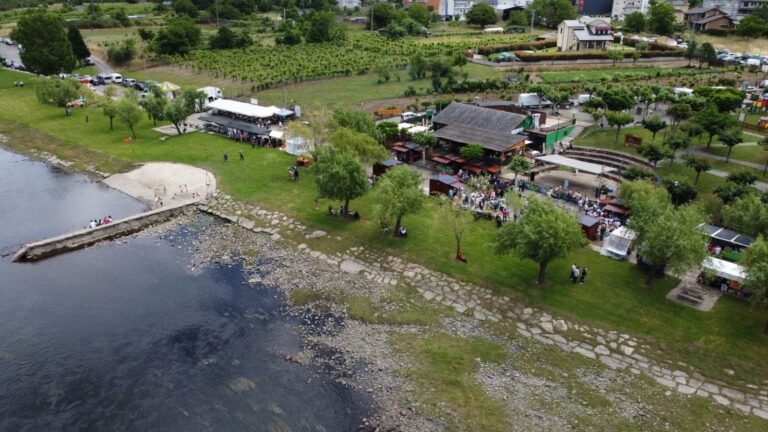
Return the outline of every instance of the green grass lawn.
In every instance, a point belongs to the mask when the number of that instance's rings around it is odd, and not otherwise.
[[[21,148],[35,147],[50,151],[63,158],[77,161],[78,166],[94,165],[101,171],[114,172],[128,169],[134,161],[177,161],[207,168],[216,175],[220,189],[227,194],[291,215],[313,229],[323,229],[335,235],[307,241],[311,247],[328,251],[342,250],[357,245],[385,253],[393,254],[492,289],[499,293],[523,298],[529,303],[584,322],[629,332],[659,343],[671,356],[721,376],[724,365],[737,371],[737,377],[768,380],[768,344],[760,332],[768,313],[735,300],[722,299],[711,313],[703,313],[665,300],[663,295],[677,283],[672,278],[659,279],[651,289],[643,286],[643,274],[631,264],[611,260],[584,248],[549,266],[547,287],[534,287],[538,267],[533,263],[510,256],[500,257],[493,254],[491,245],[496,235],[495,225],[487,221],[473,222],[466,231],[462,245],[470,264],[459,263],[454,258],[454,244],[450,231],[436,222],[436,203],[431,201],[418,213],[406,216],[404,222],[410,232],[407,241],[382,235],[372,216],[373,201],[369,195],[354,201],[351,206],[363,215],[360,221],[349,221],[327,216],[325,201],[317,210],[314,205],[315,189],[311,171],[303,171],[300,182],[289,182],[287,172],[294,159],[284,153],[269,149],[245,149],[245,161],[222,162],[223,151],[234,155],[241,147],[235,142],[216,135],[196,133],[161,141],[158,133],[150,130],[151,122],[145,120],[137,127],[138,139],[131,145],[120,140],[129,135],[128,128],[115,121],[115,131],[109,131],[108,120],[97,111],[77,110],[67,118],[63,109],[41,105],[36,101],[32,84],[21,89],[13,87],[13,81],[23,78],[15,72],[0,71],[0,130],[11,138],[10,146]],[[590,267],[590,278],[584,286],[574,286],[568,282],[568,270],[572,261]],[[716,180],[704,175],[699,183],[709,191]],[[683,175],[690,175],[681,167]]]
[[[638,155],[637,149],[633,147],[625,146],[624,141],[627,134],[637,136],[642,138],[644,143],[652,142],[662,143],[665,135],[664,131],[658,131],[654,141],[651,133],[647,129],[637,126],[624,127],[620,130],[617,138],[617,130],[615,127],[611,128],[605,123],[606,129],[600,130],[599,128],[586,131],[578,138],[574,141],[574,145],[607,149],[617,151],[634,155]],[[706,144],[706,137],[700,137],[694,141],[694,145]],[[666,134],[670,134],[669,129]]]
[[[740,160],[760,164],[765,164],[768,160],[768,151],[760,145],[736,145],[731,152],[731,159]],[[723,157],[727,156],[728,151],[727,147],[716,146],[709,149],[704,149],[709,153]],[[754,141],[757,139],[747,135],[743,138],[748,141]]]
[[[609,80],[616,75],[622,75],[629,78],[634,77],[641,78],[650,74],[655,77],[659,71],[663,77],[671,73],[675,73],[689,70],[685,68],[670,68],[648,67],[637,66],[639,67],[614,68],[606,69],[591,69],[574,71],[550,72],[543,72],[536,74],[546,83],[561,83],[579,81],[599,81],[604,78]]]

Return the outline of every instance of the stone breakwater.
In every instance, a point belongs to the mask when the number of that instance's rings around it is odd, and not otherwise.
[[[657,352],[640,338],[613,330],[608,330],[557,317],[536,308],[528,307],[512,297],[498,294],[486,288],[458,280],[444,274],[404,260],[396,256],[380,254],[361,247],[353,247],[341,253],[329,254],[310,248],[305,242],[297,245],[298,250],[310,257],[323,261],[345,273],[362,277],[373,282],[391,285],[406,284],[414,286],[425,299],[453,308],[456,312],[481,322],[502,322],[514,325],[520,335],[543,344],[555,346],[566,352],[576,353],[600,363],[611,369],[628,371],[632,374],[649,376],[660,385],[660,391],[674,391],[686,396],[708,398],[718,404],[732,407],[741,412],[768,420],[768,382],[757,383],[725,378],[705,377],[693,365],[665,360],[662,353]],[[255,232],[269,235],[272,240],[281,240],[285,233],[292,232],[292,237],[301,236],[307,239],[323,237],[329,234],[319,230],[313,230],[286,215],[237,201],[224,194],[218,194],[215,198],[199,208]],[[724,368],[724,375],[732,376],[734,372]]]

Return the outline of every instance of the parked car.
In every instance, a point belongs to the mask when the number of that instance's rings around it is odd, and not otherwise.
[[[95,61],[91,58],[89,57],[84,60],[84,62],[85,64],[91,66],[95,65]]]
[[[112,82],[112,74],[97,74],[96,81],[97,81],[97,85],[104,85],[111,84]]]
[[[136,82],[133,84],[133,88],[140,92],[145,92],[147,91],[147,87],[144,83],[140,82]]]
[[[401,115],[403,123],[404,122],[408,122],[409,120],[413,120],[417,118],[419,116],[412,112],[405,112]]]
[[[128,87],[132,87],[138,82],[134,79],[130,78],[124,78],[122,81],[122,85]]]
[[[111,76],[112,82],[116,84],[122,84],[123,78],[121,74],[117,73],[112,73]]]

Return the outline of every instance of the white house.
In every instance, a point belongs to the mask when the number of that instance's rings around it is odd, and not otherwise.
[[[604,19],[583,16],[576,20],[565,20],[558,25],[557,38],[557,47],[559,51],[578,51],[587,50],[606,49],[608,43],[613,41],[610,23]]]

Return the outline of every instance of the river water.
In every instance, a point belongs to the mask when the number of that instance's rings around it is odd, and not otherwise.
[[[321,371],[284,361],[283,356],[300,350],[299,320],[284,312],[285,298],[277,289],[246,284],[238,266],[190,270],[188,246],[202,225],[219,222],[199,217],[197,227],[183,226],[163,235],[139,235],[31,263],[11,263],[9,254],[21,243],[38,240],[85,226],[90,219],[110,215],[117,219],[146,209],[143,205],[129,197],[80,175],[68,174],[0,148],[0,278],[0,431],[352,431],[366,413],[361,396],[325,377]]]

